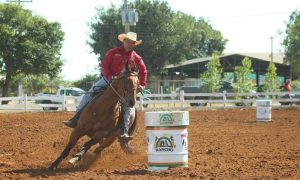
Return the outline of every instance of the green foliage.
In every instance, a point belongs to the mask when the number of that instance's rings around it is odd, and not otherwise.
[[[134,6],[139,14],[139,21],[136,26],[132,26],[132,30],[137,32],[143,41],[142,45],[136,48],[139,53],[143,58],[148,69],[150,74],[160,74],[164,66],[169,62],[173,62],[179,58],[177,57],[173,59],[174,56],[169,52],[175,52],[175,47],[178,41],[178,35],[175,31],[176,28],[173,22],[175,14],[172,11],[167,3],[168,2],[154,1],[136,0]],[[175,53],[178,54],[178,52]]]
[[[91,88],[93,84],[99,80],[99,76],[98,75],[94,75],[88,74],[86,76],[81,79],[78,80],[73,83],[75,87],[78,87],[86,91],[87,91]]]
[[[110,8],[106,10],[103,8],[98,8],[97,10],[97,14],[94,19],[90,24],[91,31],[90,38],[92,40],[87,43],[92,47],[93,52],[100,55],[100,57],[99,61],[103,60],[107,51],[111,48],[120,45],[119,41],[117,39],[118,34],[123,33],[123,29],[121,20],[120,16],[121,12],[121,9],[117,9],[115,6],[111,6]]]
[[[215,54],[213,54],[211,61],[210,61],[204,66],[208,69],[200,75],[200,78],[202,82],[203,82],[207,89],[206,88],[206,92],[210,92],[213,93],[218,92],[221,86],[222,76],[223,71],[222,67],[220,63],[219,55]]]
[[[300,80],[294,80],[296,81],[292,81],[291,85],[292,83],[292,86],[293,90],[298,91],[300,90]]]
[[[227,41],[224,39],[219,31],[213,29],[210,24],[203,19],[196,19],[195,17],[179,12],[173,12],[167,2],[156,0],[149,1],[147,0],[137,0],[129,6],[132,7],[139,13],[139,21],[136,26],[131,26],[131,31],[137,32],[138,38],[143,40],[143,44],[137,47],[136,50],[143,58],[150,74],[160,74],[164,71],[163,67],[168,64],[175,64],[185,60],[198,57],[209,56],[216,51],[221,53],[224,49]],[[117,35],[123,32],[124,27],[122,27],[120,15],[121,9],[122,7],[118,9],[114,6],[113,6],[106,10],[102,8],[98,9],[98,13],[93,21],[90,25],[92,32],[90,35],[90,41],[89,43],[92,48],[94,53],[101,55],[100,62],[102,61],[106,52],[111,48],[120,45],[117,39]]]
[[[253,71],[252,66],[252,62],[250,58],[246,57],[247,58],[244,58],[242,62],[242,66],[237,66],[235,69],[236,82],[234,84],[235,92],[240,93],[247,93],[252,91],[256,88],[254,88],[255,85],[251,79],[250,76],[251,75]]]
[[[73,86],[71,82],[63,80],[63,78],[61,77],[57,77],[53,79],[50,79],[48,75],[31,75],[25,76],[21,74],[16,76],[12,79],[11,84],[9,88],[9,96],[17,96],[18,94],[18,88],[19,84],[21,84],[23,88],[24,94],[30,95],[34,95],[41,92],[46,93],[55,93],[57,89],[61,86],[68,87]]]
[[[7,95],[9,86],[13,78],[18,76],[20,73],[26,76],[35,75],[39,75],[43,74],[48,75],[51,79],[57,76],[61,70],[63,63],[60,59],[60,50],[61,50],[64,33],[60,30],[61,26],[57,22],[50,23],[42,17],[33,15],[31,11],[23,9],[19,6],[10,4],[0,4],[0,48],[0,73],[3,78],[1,79],[2,91],[3,96]]]
[[[292,79],[296,79],[300,78],[300,11],[294,11],[290,16],[289,22],[287,24],[286,36],[283,42],[284,51],[285,57],[285,62],[290,64],[291,65],[292,73],[291,77]]]
[[[268,73],[267,71],[265,81],[264,85],[265,85],[263,90],[266,91],[272,92],[276,92],[280,91],[280,82],[276,72],[277,69],[274,63],[270,63],[267,69]]]

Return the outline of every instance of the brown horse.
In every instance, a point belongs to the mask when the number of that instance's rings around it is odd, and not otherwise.
[[[113,81],[103,93],[101,96],[95,96],[92,101],[88,103],[81,113],[79,120],[76,127],[73,130],[71,134],[67,145],[63,151],[60,155],[51,165],[48,169],[56,170],[61,161],[68,156],[70,151],[75,145],[80,138],[86,135],[90,137],[91,139],[83,145],[79,153],[76,154],[73,159],[69,162],[74,164],[81,159],[85,152],[87,152],[90,147],[98,143],[100,146],[94,151],[99,154],[103,149],[109,146],[119,137],[120,133],[120,126],[123,122],[122,115],[120,111],[120,101],[124,101],[131,107],[135,106],[137,92],[139,83],[138,77],[138,73],[135,71],[131,71],[127,70]],[[132,135],[135,130],[137,124],[136,111],[134,115],[133,113],[130,118],[130,125],[129,134]],[[120,139],[120,144],[123,150],[127,153],[132,153],[132,149],[126,141]]]

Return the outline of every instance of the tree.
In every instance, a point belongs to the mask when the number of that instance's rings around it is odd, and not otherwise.
[[[19,6],[10,4],[0,4],[0,48],[0,74],[4,77],[1,79],[2,91],[2,96],[7,96],[9,86],[13,78],[20,74],[27,76],[32,75],[48,75],[51,79],[57,76],[61,70],[63,63],[60,59],[60,52],[62,45],[64,34],[61,30],[60,24],[56,22],[47,22],[47,20],[39,16],[33,15],[31,11],[23,9]]]
[[[283,42],[284,51],[285,57],[285,63],[289,63],[291,65],[291,69],[292,73],[290,78],[295,79],[296,79],[300,78],[300,11],[294,11],[290,16],[289,22],[287,23],[286,36]]]
[[[299,91],[300,89],[300,80],[294,80],[296,81],[292,81],[292,85],[293,91]]]
[[[139,14],[139,21],[136,26],[131,26],[131,31],[137,32],[139,37],[138,38],[143,40],[143,45],[136,47],[137,52],[142,56],[144,60],[150,75],[153,74],[160,75],[163,71],[166,64],[175,64],[188,59],[205,56],[210,56],[212,52],[217,51],[222,52],[225,47],[226,40],[224,40],[219,31],[213,29],[210,24],[204,21],[204,19],[196,19],[196,18],[181,12],[173,12],[167,2],[156,0],[151,1],[143,0],[136,0],[134,4],[130,4],[131,7],[134,7]],[[90,25],[92,32],[90,36],[91,40],[88,42],[92,48],[94,53],[101,55],[99,61],[101,63],[107,50],[120,44],[117,39],[117,35],[123,32],[120,15],[121,13],[121,8],[118,9],[114,6],[112,6],[106,10],[102,8],[99,9],[95,19]]]
[[[200,75],[200,78],[203,82],[207,89],[207,92],[209,92],[213,93],[218,92],[221,86],[222,76],[223,71],[220,61],[219,55],[215,54],[213,54],[212,58],[205,66],[207,70]]]
[[[90,89],[93,84],[99,80],[99,76],[94,74],[95,75],[89,74],[86,75],[81,79],[78,80],[73,83],[75,87],[78,87],[87,91]]]
[[[63,80],[64,79],[60,76],[50,79],[48,75],[28,75],[26,76],[22,74],[13,77],[11,83],[9,87],[9,96],[17,96],[18,94],[18,88],[19,84],[22,84],[23,88],[25,94],[30,95],[34,95],[41,92],[46,93],[55,93],[58,88],[62,86],[63,86],[67,87],[72,86],[72,82]]]
[[[121,12],[119,8],[118,10],[113,4],[109,9],[99,8],[97,10],[97,14],[94,19],[90,24],[91,32],[90,37],[90,41],[88,41],[88,43],[91,47],[94,53],[100,55],[99,62],[101,63],[105,56],[104,56],[109,49],[116,46],[120,45],[120,44],[117,39],[117,35],[123,32],[123,29],[120,16]]]
[[[243,65],[235,67],[235,71],[236,81],[234,85],[235,91],[238,93],[247,93],[252,91],[253,89],[254,91],[254,86],[255,86],[250,76],[251,75],[253,71],[252,66],[252,62],[250,58],[247,57],[243,59],[242,64]]]
[[[228,40],[223,38],[223,37],[220,31],[216,30],[214,30],[212,26],[203,19],[200,19],[196,22],[195,27],[195,35],[194,39],[196,39],[197,47],[197,53],[196,57],[205,57],[210,56],[214,53],[217,52],[221,54],[224,50],[226,44]]]
[[[270,63],[267,69],[267,71],[265,81],[265,85],[263,89],[265,91],[274,92],[278,92],[280,89],[280,84],[276,71],[277,69],[274,63]]]
[[[252,66],[252,62],[250,58],[246,57],[245,57],[242,62],[242,65],[240,66],[235,67],[235,71],[234,71],[236,79],[236,81],[234,84],[234,88],[235,92],[240,93],[248,93],[254,91],[255,87],[254,87],[255,85],[251,78],[251,75],[253,71]],[[234,98],[239,99],[245,99],[254,98],[251,96],[237,96]],[[249,105],[250,105],[251,107],[252,103],[248,103],[243,101],[244,102],[239,102],[235,104],[244,106]]]

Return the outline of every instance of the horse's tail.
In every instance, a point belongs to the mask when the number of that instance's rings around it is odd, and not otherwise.
[[[137,108],[135,108],[135,115],[134,120],[132,126],[131,125],[128,131],[128,133],[131,137],[132,136],[136,129],[138,124],[137,119],[137,115],[138,111],[137,113]]]

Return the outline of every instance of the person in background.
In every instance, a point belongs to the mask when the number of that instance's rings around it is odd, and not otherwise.
[[[286,91],[292,91],[292,88],[291,81],[289,78],[283,86],[283,90]]]
[[[108,86],[107,82],[113,77],[120,75],[124,69],[126,64],[131,67],[134,66],[139,69],[139,79],[140,83],[139,88],[142,92],[146,86],[147,74],[147,70],[143,60],[133,49],[136,46],[140,45],[142,42],[141,40],[137,41],[137,34],[133,32],[129,32],[127,33],[118,35],[118,40],[122,42],[122,46],[115,48],[109,50],[106,55],[102,63],[102,71],[103,75],[101,79],[94,84],[88,92],[91,92],[84,95],[80,103],[77,108],[74,116],[68,121],[64,121],[64,124],[69,127],[73,128],[75,127],[80,116],[82,110],[89,101],[93,98],[91,94],[98,91],[103,88]],[[120,137],[131,141],[132,137],[128,135],[129,126],[130,120],[130,115],[134,108],[127,107],[126,103],[122,103],[124,124],[124,132],[122,132]]]

